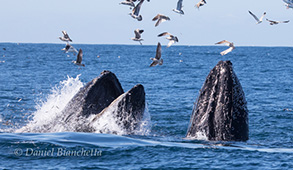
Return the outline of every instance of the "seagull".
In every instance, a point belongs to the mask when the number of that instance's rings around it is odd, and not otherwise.
[[[132,11],[133,12],[129,14],[133,17],[133,18],[139,20],[137,21],[141,21],[142,20],[142,16],[140,14],[139,16],[140,9],[142,5],[142,4],[144,1],[145,0],[140,0],[140,1],[135,7]]]
[[[199,6],[200,7],[206,4],[206,1],[204,0],[202,0],[196,4],[196,6],[199,10]]]
[[[249,12],[254,18],[257,22],[256,24],[260,24],[261,23],[263,19],[266,14],[266,12],[264,12],[262,16],[258,19],[250,10]]]
[[[173,43],[178,42],[178,38],[175,36],[167,32],[164,32],[160,34],[159,33],[158,37],[165,36],[165,35],[169,35],[166,39],[170,40],[169,41],[168,45],[166,46],[169,47],[173,44]]]
[[[220,53],[222,56],[225,55],[235,49],[234,44],[226,40],[222,40],[224,41],[221,41],[215,44],[224,44],[230,47],[231,48],[227,48],[229,49],[223,51]]]
[[[174,12],[184,15],[184,11],[182,9],[182,4],[183,0],[178,0],[176,9],[173,9]]]
[[[167,20],[170,20],[170,18],[166,16],[161,14],[158,14],[151,20],[154,21],[158,20],[155,25],[155,27],[156,27],[161,23]]]
[[[63,35],[63,37],[59,37],[59,38],[61,41],[70,42],[68,41],[72,42],[72,41],[66,31],[62,31]]]
[[[127,5],[128,5],[134,8],[135,6],[134,2],[132,1],[134,0],[126,0],[121,2],[118,4]]]
[[[156,54],[155,58],[149,58],[153,61],[150,66],[151,67],[158,65],[156,64],[162,65],[163,63],[163,59],[161,59],[161,45],[159,42],[157,46]]]
[[[67,43],[65,48],[61,49],[62,50],[66,52],[64,53],[73,52],[74,56],[77,52],[78,54],[78,52],[73,46],[68,43]]]
[[[81,63],[82,61],[83,54],[82,49],[80,49],[77,55],[77,57],[76,61],[72,61],[73,63],[79,66],[83,66],[84,68],[85,65]]]
[[[284,21],[275,21],[267,19],[266,19],[269,23],[270,21],[270,25],[275,25],[281,23],[288,23],[289,21],[290,20]]]
[[[130,38],[134,41],[140,41],[138,42],[142,45],[141,41],[143,41],[143,39],[141,39],[141,34],[145,31],[143,30],[136,29],[135,31],[134,29],[135,37],[134,38]]]

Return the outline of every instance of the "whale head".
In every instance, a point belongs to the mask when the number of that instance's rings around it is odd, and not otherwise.
[[[209,140],[234,141],[244,141],[248,140],[248,113],[247,104],[243,90],[241,85],[233,69],[231,61],[220,61],[210,72],[200,92],[199,96],[192,112],[187,137],[196,138],[198,137],[198,134],[203,135]]]

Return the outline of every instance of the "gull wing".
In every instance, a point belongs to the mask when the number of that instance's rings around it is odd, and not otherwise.
[[[82,61],[83,53],[81,48],[78,53],[76,63],[81,63]]]
[[[161,45],[159,42],[157,46],[156,55],[155,57],[158,61],[161,57]]]
[[[71,45],[69,51],[71,49],[72,52],[78,53],[78,51],[72,46]],[[74,55],[75,55],[75,54],[74,53]]]
[[[233,47],[231,47],[225,50],[220,53],[222,56],[225,55],[230,52],[235,48]]]
[[[163,22],[163,19],[160,18],[156,23],[155,26],[156,27],[161,23]]]
[[[163,15],[161,15],[161,17],[164,21],[169,20],[171,19],[167,16]]]
[[[67,32],[66,31],[62,31],[62,32],[64,36],[64,37],[68,36]]]
[[[250,11],[249,10],[249,14],[251,14],[257,22],[261,21]]]
[[[69,36],[66,31],[62,31],[63,35],[64,33],[64,38],[67,39],[71,40],[69,37]]]
[[[132,12],[134,15],[138,16],[139,15],[140,9],[142,5],[142,4],[144,1],[145,0],[140,0],[140,1],[135,7]]]
[[[180,10],[182,9],[182,4],[183,0],[178,0],[177,4],[177,8],[175,9]]]
[[[174,43],[176,42],[174,40],[170,40],[167,46],[168,47],[169,47]]]
[[[289,20],[285,21],[281,21],[280,23],[287,23],[291,21]]]
[[[141,35],[139,34],[143,33],[144,30],[141,30],[137,29],[133,32],[135,33],[135,37],[136,39],[140,39],[141,37]]]
[[[259,20],[260,21],[262,21],[264,17],[266,14],[266,13],[265,11]]]
[[[153,19],[154,22],[157,18],[158,20],[155,25],[156,26],[157,26],[161,23],[167,20],[170,20],[170,18],[164,15],[159,15],[159,14],[154,18]]]
[[[269,22],[277,22],[272,20],[267,19],[265,19]]]
[[[159,62],[153,61],[150,66],[151,67],[156,66],[158,63]]]
[[[164,32],[158,35],[158,37],[159,37],[167,35],[171,35],[171,34],[167,32]]]
[[[224,44],[228,46],[230,46],[228,45],[232,43],[228,42],[230,41],[225,40],[221,41],[214,44]]]
[[[135,7],[135,4],[131,1],[127,0],[122,2],[119,4],[128,5],[132,7]]]
[[[158,14],[151,20],[154,21],[158,20],[161,16],[162,15]]]

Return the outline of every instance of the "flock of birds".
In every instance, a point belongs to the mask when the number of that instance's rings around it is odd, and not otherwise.
[[[66,42],[66,44],[65,48],[61,49],[64,51],[66,52],[64,53],[73,52],[74,56],[77,52],[77,59],[75,61],[71,61],[75,64],[79,66],[83,66],[83,67],[86,65],[82,64],[83,53],[81,48],[78,52],[73,46],[68,43],[73,41],[72,40],[71,38],[70,40],[70,38],[66,31],[62,31],[63,35],[63,37],[59,37],[60,40]]]
[[[83,54],[81,49],[78,51],[71,45],[68,43],[72,41],[66,31],[62,31],[63,35],[63,37],[59,37],[60,40],[66,42],[66,47],[61,50],[65,51],[66,53],[71,52],[73,52],[74,56],[77,52],[77,57],[76,61],[73,61],[73,63],[79,66],[86,66],[80,62],[82,62],[82,60]],[[139,21],[142,21],[143,19],[142,15],[140,14],[140,10],[144,1],[145,0],[125,0],[121,2],[118,4],[130,6],[131,11],[132,12],[128,14],[133,18]],[[150,65],[150,67],[163,64],[163,60],[161,57],[161,47],[162,49],[160,42],[158,42],[156,51],[156,55],[155,58],[149,58],[153,61]],[[169,42],[167,46],[167,48],[171,46],[173,44],[177,42],[179,42],[178,37],[168,32],[164,32],[158,35],[158,37],[161,37],[166,36],[166,39],[170,41]],[[229,47],[229,48],[219,53],[223,56],[227,54],[235,49],[234,43],[226,40],[225,40],[218,42],[214,44],[223,44]],[[152,21],[156,21],[155,26],[155,27],[159,26],[162,22],[168,21],[171,19],[167,16],[162,14],[157,14],[152,20]],[[134,31],[135,37],[131,38],[131,40],[136,41],[138,41],[141,45],[143,40],[141,34],[145,31],[141,29],[137,29],[135,30]],[[182,6],[183,0],[178,0],[177,5],[177,6],[173,11],[181,15],[184,15],[184,10],[183,12]],[[264,18],[266,14],[266,12],[264,12],[262,16],[259,18],[254,14],[250,11],[248,11],[251,16],[255,19],[257,23],[255,24],[259,24],[262,23]],[[284,21],[278,21],[266,19],[266,21],[268,21],[270,25],[274,25],[282,23],[288,23],[289,21],[290,20]],[[201,0],[194,6],[198,8],[198,9],[206,4],[206,0]],[[287,8],[291,8],[291,6],[288,2],[284,0],[286,3]],[[146,1],[150,2],[150,0]]]

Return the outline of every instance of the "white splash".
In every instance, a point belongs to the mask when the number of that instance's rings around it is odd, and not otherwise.
[[[113,134],[122,135],[126,133],[119,125],[117,122],[116,118],[112,115],[115,115],[115,112],[117,112],[118,103],[114,105],[112,105],[112,107],[106,109],[101,112],[99,117],[94,121],[93,121],[92,126],[94,129],[96,134],[97,133],[109,133]],[[96,117],[95,115],[92,117]]]
[[[49,123],[47,122],[55,121],[58,116],[60,115],[67,104],[79,90],[82,86],[83,88],[83,84],[79,79],[80,75],[79,75],[75,78],[74,78],[67,76],[67,80],[62,81],[56,86],[52,89],[50,94],[48,96],[44,101],[42,100],[41,100],[38,105],[37,103],[36,110],[38,110],[31,115],[31,120],[26,126],[19,129],[15,131],[16,133],[21,132],[35,132],[36,128],[38,133],[39,132],[43,130],[41,129],[42,125]]]
[[[150,135],[151,131],[152,124],[151,123],[151,118],[148,108],[147,103],[146,102],[145,107],[144,114],[142,119],[140,123],[134,133],[137,135]]]
[[[208,140],[208,136],[207,138],[206,133],[202,132],[196,132],[196,135],[195,135],[198,140]]]
[[[109,108],[108,108],[101,112],[97,119],[95,121],[96,116],[95,115],[91,117],[89,121],[92,122],[91,125],[94,130],[95,133],[104,133],[122,135],[127,135],[130,133],[125,129],[122,128],[120,124],[118,118],[113,115],[117,115],[118,110],[118,105],[119,103],[117,102]],[[142,119],[137,128],[133,133],[133,134],[138,135],[148,135],[150,132],[151,128],[151,124],[150,115],[146,106],[144,113],[143,119]]]
[[[186,137],[183,139],[192,140],[203,140],[207,141],[208,140],[208,136],[207,138],[206,133],[198,131],[197,131],[194,136],[190,137]]]

